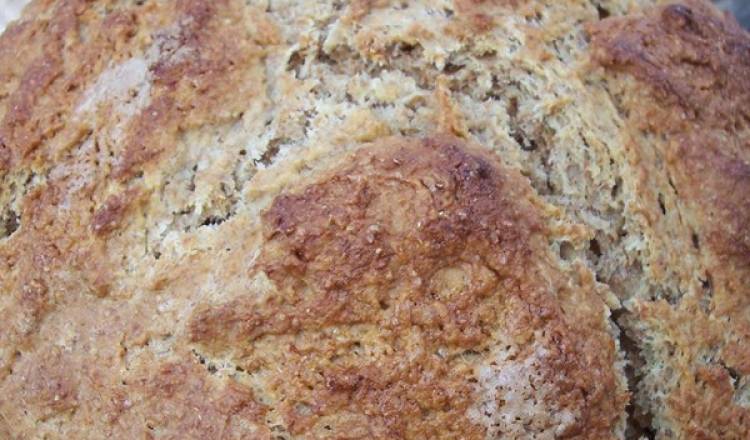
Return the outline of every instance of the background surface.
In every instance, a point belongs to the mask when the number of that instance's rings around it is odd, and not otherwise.
[[[0,0],[0,31],[2,31],[5,27],[8,22],[18,17],[22,8],[29,0]]]
[[[714,2],[725,10],[729,10],[733,12],[740,22],[746,29],[750,29],[750,0],[718,0]]]

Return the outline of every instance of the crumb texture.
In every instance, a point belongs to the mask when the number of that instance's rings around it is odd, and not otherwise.
[[[747,389],[748,362],[748,329],[750,325],[750,200],[747,196],[750,190],[750,57],[750,37],[736,22],[703,2],[691,1],[684,4],[672,4],[630,17],[604,21],[592,27],[593,58],[610,73],[605,86],[614,95],[629,128],[634,155],[657,157],[659,168],[643,162],[643,185],[662,189],[664,207],[676,211],[676,218],[668,220],[692,248],[695,258],[671,259],[668,264],[683,280],[682,296],[676,301],[646,301],[640,297],[628,306],[633,312],[628,322],[648,357],[640,399],[652,408],[653,415],[666,432],[678,438],[746,438],[750,433],[750,412]],[[668,187],[658,182],[660,173],[666,176]]]

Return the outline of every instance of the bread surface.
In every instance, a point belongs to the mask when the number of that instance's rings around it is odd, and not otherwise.
[[[750,36],[734,20],[704,0],[665,2],[648,0],[210,1],[32,1],[0,41],[0,439],[371,439],[640,439],[748,439],[750,432]]]

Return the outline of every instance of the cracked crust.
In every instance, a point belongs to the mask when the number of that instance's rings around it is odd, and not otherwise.
[[[599,0],[221,1],[37,0],[0,38],[0,73],[0,396],[1,438],[619,438],[747,438],[750,402],[749,241],[748,34],[704,1]]]
[[[748,131],[750,94],[750,36],[735,22],[699,0],[647,10],[643,15],[606,20],[594,26],[591,33],[595,61],[616,75],[608,79],[611,89],[624,93],[621,105],[628,112],[627,123],[644,134],[633,134],[634,149],[655,148],[663,158],[670,186],[666,191],[679,214],[676,228],[687,228],[698,261],[673,261],[674,268],[695,279],[675,308],[660,302],[635,301],[632,306],[637,312],[631,323],[636,331],[648,334],[652,341],[644,345],[654,358],[648,363],[665,362],[683,375],[672,380],[656,370],[644,372],[650,379],[666,381],[667,397],[663,400],[651,396],[652,388],[642,389],[642,399],[652,405],[662,428],[678,437],[697,438],[744,438],[750,435],[750,414],[745,397],[748,351],[750,259],[750,136]],[[637,142],[650,134],[655,136],[648,142]],[[694,322],[688,329],[682,322]],[[645,84],[645,91],[636,91]]]

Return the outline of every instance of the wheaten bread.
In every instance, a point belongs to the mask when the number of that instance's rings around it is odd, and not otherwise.
[[[0,38],[0,438],[17,439],[435,439],[748,439],[750,432],[750,38],[732,18],[702,0],[669,3],[647,0],[442,0],[406,1],[226,0],[126,1],[33,1]]]

